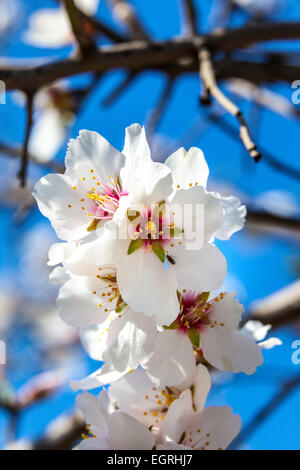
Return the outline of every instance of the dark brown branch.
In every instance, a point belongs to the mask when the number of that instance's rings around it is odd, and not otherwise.
[[[186,20],[188,33],[191,37],[197,34],[197,25],[198,21],[197,12],[194,2],[194,0],[183,0],[183,5],[185,10]]]
[[[151,137],[156,131],[158,126],[167,106],[173,91],[175,82],[174,77],[170,76],[167,80],[161,95],[157,104],[155,108],[151,114],[147,126],[148,132]]]
[[[28,93],[27,96],[27,100],[26,113],[27,111],[26,127],[24,143],[22,151],[21,160],[21,167],[17,177],[19,177],[21,186],[24,187],[26,186],[27,170],[29,156],[28,153],[28,147],[33,121],[33,106],[34,94]]]
[[[234,50],[249,47],[259,42],[283,40],[293,40],[291,39],[299,40],[300,36],[300,24],[298,20],[293,22],[263,23],[251,24],[230,30],[216,32],[206,38],[206,44],[210,50],[215,51],[219,50],[226,51]]]
[[[81,58],[71,58],[30,68],[26,67],[16,67],[9,69],[0,66],[0,79],[6,82],[6,90],[19,89],[25,92],[35,91],[41,87],[60,79],[79,74],[90,72],[102,72],[115,69],[124,68],[130,71],[139,71],[147,69],[153,69],[180,74],[190,72],[196,72],[199,66],[196,51],[206,38],[196,37],[194,38],[178,38],[174,40],[151,43],[144,41],[133,41],[104,48],[87,57]],[[256,63],[241,61],[236,61],[225,58],[214,62],[214,67],[218,79],[229,78],[244,78],[256,83],[282,80],[291,81],[299,78],[300,67],[283,64]],[[286,31],[286,39],[289,39],[289,23],[284,23]],[[226,32],[221,36],[226,39]],[[273,24],[275,31],[278,25]],[[236,46],[238,47],[238,40]]]
[[[257,229],[278,232],[289,232],[287,233],[300,237],[300,219],[296,219],[294,218],[277,215],[263,211],[251,210],[247,209],[247,225],[252,226]]]
[[[126,0],[109,0],[113,7],[113,12],[120,20],[126,24],[129,30],[132,34],[132,37],[138,39],[143,39],[149,41],[150,39],[149,35],[145,30],[140,21],[138,17],[134,7]]]
[[[200,78],[202,79],[205,90],[217,100],[221,107],[222,107],[234,117],[238,120],[240,127],[240,138],[245,148],[256,163],[260,160],[261,156],[257,149],[256,145],[253,141],[251,137],[247,123],[240,109],[226,96],[224,94],[218,86],[215,75],[214,67],[212,61],[211,55],[208,49],[202,47],[199,52],[200,72]]]
[[[240,448],[242,444],[246,442],[253,433],[279,408],[283,403],[300,385],[300,377],[299,375],[289,380],[282,384],[282,385],[276,394],[268,401],[266,405],[261,408],[254,416],[250,421],[242,430],[238,436],[233,443],[232,448],[236,449]]]
[[[96,51],[97,47],[91,35],[87,31],[84,25],[83,19],[73,0],[62,0],[69,18],[73,33],[75,37],[82,55],[88,55]]]

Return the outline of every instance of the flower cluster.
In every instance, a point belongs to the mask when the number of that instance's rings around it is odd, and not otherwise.
[[[91,357],[105,363],[100,369],[81,381],[71,383],[74,390],[87,390],[111,384],[109,391],[102,391],[98,398],[86,392],[77,397],[77,403],[88,423],[88,431],[78,449],[225,449],[240,430],[240,419],[227,407],[204,407],[210,384],[209,366],[221,371],[253,373],[263,361],[260,345],[255,341],[263,339],[268,331],[255,324],[246,330],[238,330],[243,309],[233,293],[212,293],[220,289],[226,273],[226,260],[214,243],[215,239],[227,240],[244,225],[246,209],[236,197],[225,197],[207,190],[208,167],[203,154],[199,148],[180,149],[171,155],[164,164],[152,160],[144,129],[136,124],[127,128],[124,149],[120,153],[97,133],[83,130],[76,140],[71,140],[67,152],[65,174],[49,174],[36,184],[34,194],[41,212],[49,219],[58,236],[64,241],[53,246],[49,254],[49,265],[53,267],[51,280],[61,285],[57,301],[62,320],[80,329],[82,344]],[[267,348],[277,343],[273,339],[261,344]]]

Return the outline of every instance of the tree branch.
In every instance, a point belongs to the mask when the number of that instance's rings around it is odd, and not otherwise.
[[[177,38],[173,40],[148,43],[147,41],[133,41],[103,48],[86,57],[80,58],[71,58],[34,67],[17,67],[9,69],[0,66],[0,79],[5,82],[7,90],[19,89],[25,92],[34,91],[54,81],[74,75],[90,72],[102,72],[119,68],[124,68],[131,71],[136,70],[155,69],[166,71],[171,69],[179,74],[197,71],[198,66],[197,51],[205,42],[217,51],[225,51],[232,40],[232,33],[235,38],[234,48],[242,47],[245,42],[245,31],[255,37],[257,42],[260,42],[260,35],[255,36],[257,25],[237,29],[235,34],[231,31],[225,31],[216,36],[198,36],[191,38]],[[215,62],[214,66],[218,79],[225,78],[244,78],[255,82],[283,80],[290,81],[299,78],[300,67],[283,64],[266,64],[241,61],[235,61],[225,58]],[[275,23],[264,25],[267,31],[261,36],[264,40],[277,39],[290,39],[296,37],[300,40],[300,23]]]
[[[274,328],[288,324],[292,322],[300,320],[300,280],[299,280],[291,284],[263,299],[253,302],[249,307],[247,320],[257,320],[263,323],[270,323]]]
[[[169,76],[167,80],[161,95],[157,104],[155,108],[151,114],[147,124],[148,132],[150,136],[154,134],[157,128],[165,110],[167,106],[172,93],[174,88],[175,81],[173,76]]]
[[[188,33],[191,37],[197,34],[197,22],[198,24],[197,11],[194,2],[194,0],[183,0],[183,5],[185,10],[186,20]]]
[[[72,29],[80,50],[83,56],[88,55],[97,50],[97,47],[93,39],[84,26],[83,20],[81,15],[74,2],[74,0],[62,0],[69,18]]]
[[[199,52],[200,70],[200,78],[202,79],[204,86],[208,93],[214,97],[225,110],[238,120],[240,127],[240,137],[243,145],[255,162],[259,162],[261,155],[257,150],[256,144],[252,140],[247,123],[240,109],[227,97],[224,94],[220,89],[217,84],[215,73],[210,53],[208,49],[202,47]]]
[[[21,158],[21,167],[17,177],[19,177],[21,186],[24,187],[26,186],[27,169],[28,163],[28,147],[33,121],[33,106],[34,94],[28,93],[27,96],[27,114],[26,127],[24,143]]]

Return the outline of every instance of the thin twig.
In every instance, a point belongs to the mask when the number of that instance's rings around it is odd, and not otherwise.
[[[134,7],[126,0],[109,0],[113,8],[113,12],[116,16],[118,18],[127,25],[128,28],[134,38],[139,39],[150,41],[150,37],[141,23],[138,17]]]
[[[240,127],[240,137],[244,146],[256,163],[260,160],[261,156],[257,149],[256,145],[253,141],[250,134],[247,123],[240,109],[227,97],[224,94],[220,89],[217,84],[213,65],[210,52],[206,47],[202,47],[199,52],[200,72],[200,76],[206,89],[219,103],[225,110],[238,120]]]
[[[72,29],[82,55],[89,55],[97,50],[97,47],[91,35],[87,31],[84,25],[83,19],[73,0],[63,0],[64,5],[69,18]]]
[[[270,415],[280,407],[283,403],[300,385],[300,375],[292,378],[285,382],[274,396],[267,403],[262,409],[258,411],[247,425],[243,428],[241,432],[235,440],[231,448],[237,449],[241,447],[244,442],[263,424]]]
[[[33,108],[34,94],[27,93],[27,100],[26,113],[27,111],[26,127],[24,143],[22,151],[21,160],[21,167],[18,176],[20,180],[21,187],[26,187],[27,169],[29,156],[28,153],[28,147],[33,121]]]
[[[60,164],[57,162],[51,161],[43,162],[45,161],[40,161],[37,156],[34,156],[28,153],[28,159],[32,162],[39,166],[46,168],[47,168],[58,173],[63,173],[64,171],[64,167]],[[2,142],[0,142],[0,153],[2,153],[6,155],[7,156],[14,158],[20,158],[22,155],[22,150],[21,148],[13,147]]]
[[[183,0],[184,7],[185,11],[186,19],[188,33],[191,37],[197,34],[197,27],[198,19],[197,10],[193,0]]]
[[[124,36],[120,33],[114,30],[107,25],[101,20],[97,18],[93,17],[92,17],[81,11],[80,10],[80,14],[85,21],[90,24],[93,29],[97,32],[102,34],[114,42],[119,43],[128,41],[128,38]]]
[[[293,167],[287,164],[282,162],[268,151],[265,148],[261,147],[264,155],[263,162],[277,171],[295,180],[300,181],[300,170]],[[215,124],[224,132],[229,136],[235,140],[237,140],[237,136],[234,127],[229,123],[223,120],[220,120],[220,116],[211,114],[212,115],[208,115],[208,119]]]
[[[175,80],[173,76],[169,76],[167,80],[163,89],[162,93],[156,106],[149,118],[147,126],[149,135],[152,136],[155,132],[165,111],[171,96],[174,88]]]
[[[113,104],[128,88],[135,79],[139,73],[135,72],[129,72],[121,82],[103,99],[102,104],[107,107]]]

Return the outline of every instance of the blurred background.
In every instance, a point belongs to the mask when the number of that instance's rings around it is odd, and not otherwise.
[[[116,147],[122,149],[125,127],[135,122],[145,124],[155,160],[162,161],[179,146],[199,146],[204,152],[210,169],[209,190],[216,190],[225,195],[237,195],[249,207],[249,220],[244,230],[234,235],[230,241],[217,243],[228,260],[228,274],[222,290],[233,290],[245,305],[246,314],[267,323],[275,318],[272,335],[280,338],[284,345],[264,352],[265,361],[254,376],[216,374],[208,404],[229,404],[242,418],[244,431],[233,447],[244,449],[300,449],[299,427],[300,413],[300,365],[292,361],[293,343],[300,338],[300,323],[297,319],[300,302],[300,242],[300,160],[299,155],[300,105],[292,103],[293,87],[289,82],[254,86],[239,80],[229,80],[222,85],[227,94],[241,107],[263,155],[262,161],[255,165],[241,144],[235,120],[214,103],[210,108],[201,106],[199,99],[200,86],[197,74],[184,75],[170,84],[163,73],[146,71],[129,77],[124,70],[115,70],[99,76],[85,75],[64,80],[40,91],[34,102],[34,123],[29,144],[30,162],[26,188],[21,188],[17,178],[26,120],[25,98],[20,91],[6,93],[6,103],[0,106],[0,339],[6,342],[8,364],[0,366],[0,447],[43,447],[41,442],[69,429],[73,419],[75,395],[69,387],[69,379],[80,379],[100,366],[86,356],[78,340],[77,332],[60,320],[55,304],[58,287],[48,282],[47,251],[57,240],[49,222],[40,214],[31,195],[33,185],[45,173],[62,170],[68,138],[77,136],[80,129],[97,130]],[[74,50],[74,40],[63,12],[56,0],[0,0],[0,67],[14,64],[37,64],[66,57]],[[298,0],[196,0],[198,30],[204,33],[222,27],[235,27],[248,23],[300,19],[300,4]],[[164,40],[185,34],[182,2],[175,0],[132,0],[141,23],[152,38]],[[77,3],[87,14],[96,16],[122,35],[127,29],[112,12],[110,1],[82,1]],[[256,46],[253,54],[262,54],[266,49],[289,52],[300,62],[299,43],[288,41]],[[102,36],[98,44],[110,44]]]

